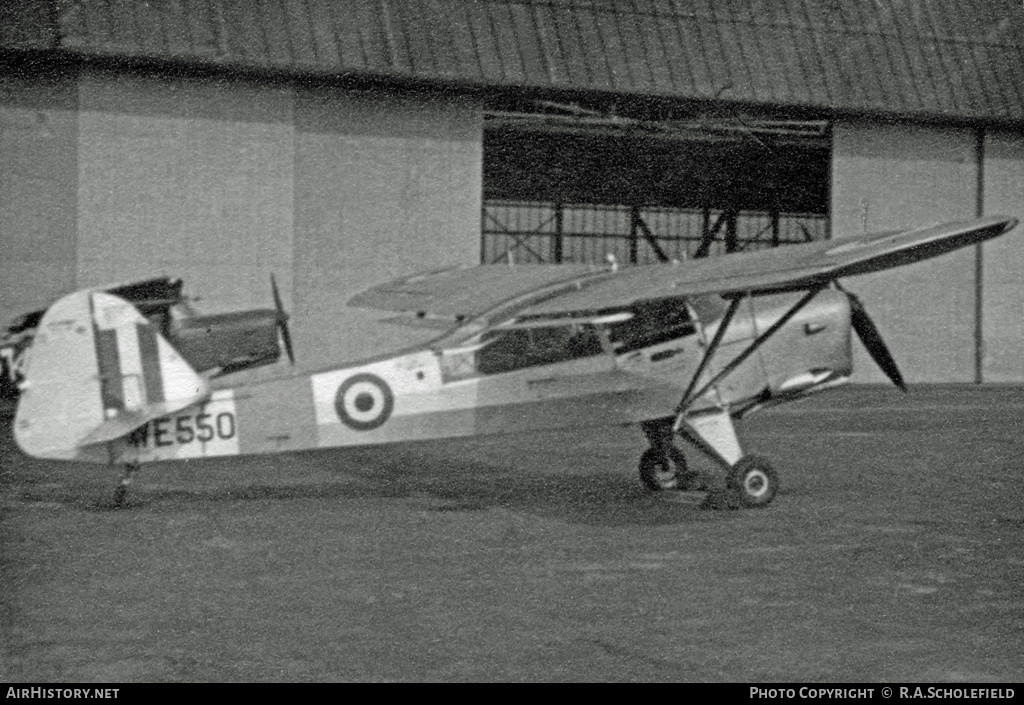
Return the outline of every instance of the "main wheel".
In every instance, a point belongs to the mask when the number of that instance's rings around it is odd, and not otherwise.
[[[684,489],[689,479],[685,455],[676,447],[668,447],[667,453],[655,448],[648,448],[641,457],[639,465],[639,473],[642,483],[649,489],[653,491],[660,491]]]
[[[743,458],[735,464],[729,474],[727,483],[729,488],[739,505],[746,508],[759,508],[764,507],[771,503],[778,490],[778,480],[777,475],[769,462],[761,456],[751,455]]]

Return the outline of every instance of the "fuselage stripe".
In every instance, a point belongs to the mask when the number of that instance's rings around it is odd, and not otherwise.
[[[123,410],[125,406],[120,357],[118,350],[117,332],[113,329],[104,329],[94,328],[97,359],[102,404],[104,410]]]
[[[146,400],[149,404],[165,401],[164,388],[159,358],[159,352],[156,332],[153,326],[145,323],[136,323],[138,337],[142,370],[146,394]]]

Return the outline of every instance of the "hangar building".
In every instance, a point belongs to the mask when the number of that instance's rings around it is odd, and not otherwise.
[[[282,283],[302,364],[319,365],[366,355],[393,341],[387,327],[363,327],[369,314],[342,308],[348,296],[390,277],[462,263],[601,261],[611,253],[623,264],[698,257],[996,213],[1024,217],[1024,6],[1017,0],[264,0],[25,0],[0,6],[0,315],[11,317],[75,288],[160,275],[182,277],[204,312],[270,305],[269,274]],[[863,297],[911,382],[1022,382],[1024,374],[1024,231],[972,250],[848,284]],[[880,382],[882,375],[860,355],[857,380]]]

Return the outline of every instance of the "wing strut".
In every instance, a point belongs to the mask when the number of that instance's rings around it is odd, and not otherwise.
[[[689,384],[677,409],[677,413],[684,407],[684,403],[691,398],[691,394],[704,370],[718,348],[723,337],[743,298],[742,296],[732,297],[728,308],[721,321],[714,337],[705,352]],[[699,323],[699,317],[691,310],[691,316]]]
[[[779,319],[760,335],[745,349],[725,366],[710,380],[701,387],[697,392],[693,392],[699,377],[719,347],[725,331],[743,296],[733,298],[711,343],[705,353],[685,393],[676,410],[677,417],[676,430],[680,428],[687,410],[693,401],[702,396],[741,364],[816,296],[826,285],[822,284],[811,289]]]
[[[812,300],[828,283],[823,283],[813,287],[780,318],[754,339],[749,345],[695,392],[701,376],[721,346],[725,333],[741,303],[750,293],[734,296],[699,364],[677,408],[672,430],[724,469],[726,473],[726,506],[764,507],[772,501],[778,486],[775,472],[763,458],[744,453],[735,429],[734,420],[728,405],[719,402],[716,406],[691,411],[692,404],[730,374]]]

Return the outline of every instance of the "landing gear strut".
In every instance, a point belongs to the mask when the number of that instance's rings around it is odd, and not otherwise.
[[[744,455],[737,436],[727,394],[723,394],[718,385],[817,295],[827,284],[819,284],[810,289],[779,318],[712,375],[707,368],[719,350],[731,322],[745,296],[733,295],[710,342],[706,336],[698,314],[690,310],[704,352],[676,409],[676,417],[646,422],[642,426],[652,446],[641,458],[640,475],[645,485],[656,490],[677,488],[680,471],[672,468],[673,463],[685,469],[685,462],[676,461],[683,456],[673,445],[674,435],[678,434],[724,469],[726,475],[724,505],[731,507],[763,507],[768,505],[777,493],[778,483],[776,473],[762,457]],[[712,505],[722,505],[711,496],[721,493],[713,492],[708,495]],[[705,380],[705,371],[710,378]]]
[[[641,481],[649,490],[656,491],[698,489],[697,474],[688,471],[685,455],[674,443],[676,433],[717,463],[725,472],[725,493],[718,489],[709,495],[706,506],[720,508],[760,508],[771,504],[778,490],[778,477],[771,465],[765,458],[757,455],[743,455],[728,411],[708,411],[697,415],[673,417],[644,422],[642,428],[651,445],[641,456],[639,471]]]

